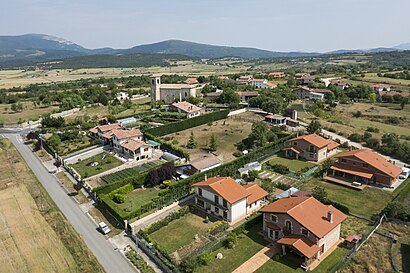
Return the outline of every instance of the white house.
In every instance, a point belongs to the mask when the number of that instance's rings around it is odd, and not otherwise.
[[[277,87],[277,85],[268,81],[269,80],[263,79],[254,79],[251,81],[251,85],[255,88],[260,89],[272,89],[276,87]]]
[[[117,100],[122,101],[128,99],[129,99],[129,97],[128,93],[124,92],[120,91],[122,92],[118,92],[116,96]]]
[[[190,118],[195,117],[200,115],[202,110],[201,108],[186,101],[180,101],[182,102],[177,102],[170,105],[168,109],[169,111],[173,112],[177,112],[186,114],[187,118]]]
[[[121,144],[121,148],[124,154],[128,156],[133,159],[139,160],[143,159],[150,158],[153,156],[153,149],[151,145],[142,141],[130,139],[122,143]]]
[[[138,129],[133,128],[129,130],[123,129],[112,130],[112,145],[115,149],[120,150],[121,150],[121,145],[125,142],[129,140],[137,140],[142,141],[143,139],[143,133]]]
[[[255,161],[257,162],[253,162],[246,164],[245,164],[243,168],[239,168],[238,171],[241,176],[245,175],[244,174],[248,175],[250,171],[260,171],[262,170],[262,166],[259,162]]]
[[[371,86],[373,90],[374,91],[378,92],[383,91],[389,91],[391,90],[391,86],[386,84],[374,84]]]
[[[213,177],[197,183],[193,184],[195,191],[195,203],[199,209],[204,210],[204,211],[228,222],[233,223],[244,218],[247,215],[258,210],[263,206],[265,197],[269,194],[256,184],[252,183],[245,186],[242,186],[229,177]]]

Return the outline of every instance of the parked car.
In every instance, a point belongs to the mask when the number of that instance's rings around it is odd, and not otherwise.
[[[410,174],[410,169],[405,167],[403,167],[403,171],[402,172],[399,176],[400,181],[401,180],[404,180],[408,178]]]
[[[98,225],[99,230],[105,235],[109,233],[111,231],[109,227],[103,222],[100,222]]]

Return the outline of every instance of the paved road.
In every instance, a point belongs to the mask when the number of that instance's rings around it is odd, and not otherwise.
[[[97,231],[95,223],[85,214],[81,210],[78,206],[67,194],[61,187],[55,177],[47,172],[45,168],[39,160],[31,151],[27,146],[23,144],[20,135],[16,134],[3,134],[8,138],[9,138],[27,163],[30,168],[37,177],[59,208],[93,253],[107,273],[137,272],[124,256],[121,255],[105,237]]]

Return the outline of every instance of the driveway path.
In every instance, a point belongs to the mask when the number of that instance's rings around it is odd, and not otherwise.
[[[59,184],[55,177],[48,172],[39,160],[23,142],[20,135],[16,134],[3,134],[10,139],[30,168],[47,191],[50,196],[71,224],[93,253],[99,262],[103,267],[107,273],[133,272],[137,272],[125,257],[121,255],[105,237],[97,231],[97,226],[79,207],[67,194]]]
[[[231,273],[251,273],[256,271],[257,270],[270,259],[272,258],[274,254],[278,253],[278,250],[274,247],[270,245],[265,247],[253,256],[240,266]]]

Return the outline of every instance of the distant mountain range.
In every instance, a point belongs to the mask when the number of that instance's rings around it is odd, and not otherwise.
[[[97,49],[88,49],[67,40],[52,36],[41,34],[28,34],[16,36],[0,36],[0,63],[17,64],[55,60],[84,56],[97,55],[160,54],[183,55],[195,58],[218,58],[223,57],[260,58],[293,57],[314,56],[325,54],[359,53],[374,52],[384,52],[410,50],[410,43],[400,45],[390,48],[356,49],[358,50],[338,50],[326,53],[304,52],[277,52],[245,47],[237,47],[219,46],[176,40],[169,40],[156,43],[141,45],[126,49],[101,48]]]

